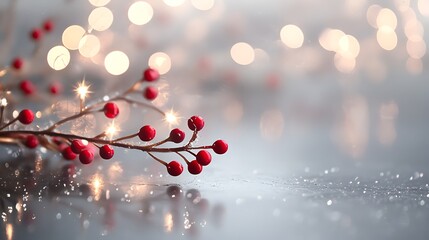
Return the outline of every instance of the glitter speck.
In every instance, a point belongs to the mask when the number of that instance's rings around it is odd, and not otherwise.
[[[326,204],[329,206],[331,206],[333,202],[331,201],[333,200],[328,200]]]

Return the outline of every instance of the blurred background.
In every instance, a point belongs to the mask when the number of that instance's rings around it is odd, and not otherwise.
[[[41,201],[37,193],[19,192],[10,211],[5,210],[3,219],[5,239],[58,239],[53,235],[67,233],[66,239],[115,239],[126,235],[128,239],[155,238],[167,239],[188,238],[205,239],[246,237],[252,239],[275,237],[295,239],[380,239],[427,238],[429,188],[427,179],[429,148],[429,122],[428,53],[429,0],[369,1],[365,0],[299,1],[149,0],[145,1],[83,0],[52,1],[5,0],[0,3],[0,66],[8,66],[14,57],[22,57],[26,64],[20,73],[1,71],[1,84],[14,92],[14,84],[27,78],[37,86],[37,93],[26,97],[17,89],[12,101],[14,109],[29,107],[40,113],[36,122],[41,127],[76,110],[79,104],[72,90],[83,79],[92,86],[88,103],[122,91],[139,79],[147,65],[156,68],[162,75],[156,85],[161,95],[152,103],[163,110],[173,112],[179,121],[171,126],[153,112],[124,105],[116,122],[121,135],[129,134],[148,122],[156,127],[160,141],[173,126],[185,129],[188,116],[202,115],[207,123],[198,140],[198,144],[210,144],[217,139],[225,139],[229,144],[228,154],[214,156],[213,163],[197,176],[185,174],[177,178],[166,176],[165,168],[141,152],[118,149],[114,161],[100,161],[88,167],[76,164],[75,182],[83,183],[76,198],[68,197],[69,187],[55,191]],[[93,135],[105,129],[109,121],[98,115],[85,118],[62,129],[77,134]],[[35,44],[28,34],[49,18],[54,24],[54,29]],[[49,163],[48,171],[53,172],[64,167],[58,156],[38,150],[35,157]],[[0,158],[6,162],[27,158],[28,152],[6,147],[0,150]],[[28,194],[33,205],[30,224],[23,224],[18,215]],[[64,92],[52,97],[47,89],[52,84],[59,84]],[[63,181],[48,174],[37,178],[42,183]],[[21,175],[10,175],[21,184]],[[7,186],[1,195],[10,194]],[[5,167],[6,177],[12,171]],[[111,201],[105,196],[112,191]],[[166,154],[166,161],[175,156]]]

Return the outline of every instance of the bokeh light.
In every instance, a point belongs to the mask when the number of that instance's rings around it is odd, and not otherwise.
[[[427,0],[418,0],[418,9],[420,13],[424,16],[429,17],[429,1]]]
[[[319,42],[320,44],[325,50],[337,52],[339,49],[339,45],[340,39],[342,39],[345,35],[346,34],[342,31],[337,29],[328,29],[330,28],[326,29],[320,34],[319,38]]]
[[[88,18],[88,22],[92,29],[99,31],[104,31],[106,30],[112,25],[114,17],[113,14],[110,9],[109,9],[105,7],[98,7],[93,10],[90,14]]]
[[[387,26],[382,26],[377,32],[377,41],[380,46],[381,47],[386,50],[390,50],[388,51],[395,49],[397,45],[397,36],[394,30],[391,28]]]
[[[291,48],[299,48],[303,45],[304,39],[304,35],[302,31],[298,26],[294,25],[286,25],[281,29],[280,34],[281,41],[288,47]]]
[[[233,45],[230,51],[230,54],[233,60],[237,63],[241,65],[248,65],[252,63],[254,61],[255,57],[255,53],[253,47],[247,43],[243,42],[240,42]]]
[[[54,47],[50,49],[47,55],[47,60],[48,64],[52,69],[57,70],[61,70],[67,67],[70,61],[70,54],[68,50],[68,49],[63,46],[59,45]]]
[[[76,50],[79,48],[79,44],[81,39],[84,35],[86,33],[85,29],[78,25],[73,25],[68,27],[64,30],[64,31],[62,35],[62,42],[64,46],[70,50]]]
[[[171,7],[176,7],[180,6],[184,4],[185,0],[163,0],[163,2],[167,5]]]
[[[350,35],[345,35],[339,39],[339,46],[338,53],[345,57],[350,58],[355,58],[359,55],[360,49],[360,45],[357,39],[354,37]]]
[[[356,65],[356,61],[355,58],[347,57],[344,56],[338,53],[336,53],[334,59],[334,64],[338,71],[345,73],[349,73],[353,71],[354,70]]]
[[[151,55],[148,61],[148,65],[153,68],[159,70],[157,71],[161,74],[166,74],[171,68],[171,61],[170,56],[163,52],[158,52]]]
[[[94,6],[97,7],[99,7],[107,5],[111,0],[89,0],[89,3]]]
[[[130,21],[134,24],[139,25],[143,25],[147,23],[152,19],[153,15],[153,10],[152,6],[148,3],[143,1],[139,1],[134,3],[129,7],[128,12],[128,17]]]
[[[99,38],[97,36],[89,34],[86,34],[81,40],[79,44],[79,51],[82,56],[87,57],[93,57],[99,53],[101,45],[100,42]]]
[[[377,16],[376,22],[378,27],[379,28],[387,26],[394,30],[396,29],[397,25],[397,18],[394,12],[391,10],[387,8],[384,8],[380,10]]]
[[[215,2],[215,0],[191,0],[192,5],[197,9],[200,10],[204,11],[209,10],[214,6]]]
[[[382,8],[382,7],[376,4],[369,6],[366,13],[367,20],[370,25],[375,28],[378,28],[377,21],[377,17],[379,13]]]
[[[111,51],[105,58],[104,64],[105,64],[106,71],[113,75],[120,75],[127,71],[129,67],[129,59],[127,55],[123,52],[119,51]]]
[[[422,40],[415,41],[411,40],[408,40],[406,46],[407,52],[411,58],[419,59],[423,57],[426,53],[426,43]]]

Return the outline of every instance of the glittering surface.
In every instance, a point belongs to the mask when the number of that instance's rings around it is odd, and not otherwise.
[[[164,119],[155,113],[120,104],[121,113],[113,124],[97,114],[60,128],[76,133],[94,135],[108,128],[112,135],[133,133],[144,122],[153,124],[161,137],[174,127],[186,128],[186,118],[192,114],[204,116],[206,124],[197,143],[208,144],[219,138],[227,139],[230,149],[226,155],[216,155],[210,165],[198,177],[186,173],[176,178],[168,176],[166,170],[143,153],[124,149],[115,149],[115,160],[106,161],[99,159],[89,166],[67,162],[43,148],[35,151],[5,145],[0,148],[0,239],[14,240],[27,239],[268,239],[429,239],[429,160],[428,58],[427,49],[428,37],[429,1],[368,1],[364,0],[306,1],[238,1],[204,0],[122,1],[97,0],[83,1],[18,0],[0,2],[0,84],[13,84],[27,76],[37,85],[39,94],[26,101],[22,94],[0,93],[1,105],[17,109],[31,107],[38,111],[36,125],[43,128],[48,124],[38,118],[52,114],[55,121],[78,111],[80,101],[73,96],[73,90],[84,78],[92,94],[85,91],[80,100],[90,102],[98,98],[109,99],[108,93],[123,90],[124,86],[141,78],[141,70],[148,65],[158,69],[162,76],[155,85],[161,93],[153,103],[168,112]],[[55,30],[44,38],[40,45],[33,45],[27,32],[47,18],[55,20]],[[51,82],[61,82],[65,88],[64,95],[52,100],[42,89]],[[6,67],[14,56],[22,56],[27,63],[21,74],[9,73]],[[11,118],[16,110],[8,113],[7,118]]]

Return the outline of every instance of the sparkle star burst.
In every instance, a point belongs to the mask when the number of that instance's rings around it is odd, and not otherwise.
[[[83,82],[78,83],[77,87],[75,87],[75,90],[74,90],[78,96],[82,101],[85,100],[86,96],[87,98],[89,94],[93,92],[89,91],[90,85],[87,85],[84,78],[84,80],[81,81]]]
[[[177,112],[175,112],[175,111],[171,109],[171,110],[165,113],[165,115],[164,120],[171,126],[178,125],[180,118],[180,116],[179,118]]]

